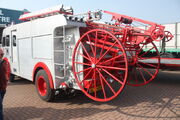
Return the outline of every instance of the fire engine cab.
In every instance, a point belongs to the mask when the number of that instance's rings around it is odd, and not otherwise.
[[[70,7],[65,7],[62,5],[54,7],[35,12],[25,14],[21,15],[19,19],[25,21],[25,22],[7,27],[3,30],[2,41],[2,46],[5,52],[5,57],[9,62],[11,66],[11,82],[14,78],[14,76],[19,76],[29,80],[35,82],[38,93],[41,98],[46,101],[50,101],[53,100],[56,90],[63,88],[68,86],[72,88],[79,89],[79,88],[75,83],[72,73],[71,69],[72,49],[75,43],[80,37],[79,28],[87,25],[82,21],[74,20],[74,18],[70,18],[73,20],[69,20],[66,15],[73,15],[73,9]]]

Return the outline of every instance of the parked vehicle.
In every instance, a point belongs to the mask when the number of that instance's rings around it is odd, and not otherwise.
[[[61,90],[71,93],[75,90],[80,90],[86,94],[90,98],[94,100],[103,102],[111,100],[120,94],[126,84],[134,86],[139,86],[147,84],[155,78],[159,70],[160,64],[160,55],[156,46],[152,41],[160,41],[165,37],[167,42],[172,39],[173,35],[169,32],[164,31],[165,27],[161,25],[152,22],[107,11],[100,11],[90,12],[82,14],[74,15],[72,7],[65,7],[61,5],[56,7],[50,8],[35,12],[24,14],[19,18],[25,22],[18,24],[9,26],[3,30],[2,41],[2,46],[5,51],[6,60],[11,64],[11,72],[12,76],[19,76],[34,82],[39,96],[46,101],[52,101],[56,93]],[[112,16],[112,22],[101,21],[103,14],[108,14]],[[146,24],[149,29],[143,29],[133,26],[134,22]],[[155,51],[153,55],[149,55],[152,50]],[[152,45],[148,49],[147,45]]]

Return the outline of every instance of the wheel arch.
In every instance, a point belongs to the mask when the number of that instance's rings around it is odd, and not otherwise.
[[[46,73],[48,77],[50,84],[51,89],[54,89],[54,87],[52,75],[48,67],[45,63],[41,62],[39,62],[34,66],[33,73],[32,78],[33,76],[32,80],[33,78],[33,82],[35,82],[35,78],[38,71],[40,70],[44,70]]]

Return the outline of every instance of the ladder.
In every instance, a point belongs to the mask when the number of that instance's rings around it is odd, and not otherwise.
[[[55,74],[55,78],[62,79],[64,79],[66,75],[66,62],[67,64],[66,59],[66,37],[65,30],[65,26],[62,27],[58,29],[61,29],[59,30],[60,34],[58,35],[54,35],[54,52],[53,50],[54,54],[53,52],[54,60],[54,66]]]

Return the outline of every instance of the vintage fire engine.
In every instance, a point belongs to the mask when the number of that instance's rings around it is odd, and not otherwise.
[[[52,101],[57,93],[61,94],[61,90],[66,91],[68,95],[72,93],[76,90],[80,90],[85,93],[88,97],[96,101],[101,101],[103,102],[111,100],[121,93],[126,83],[127,84],[133,86],[139,86],[144,85],[152,81],[156,76],[159,70],[160,62],[160,56],[157,48],[153,42],[163,40],[168,41],[172,39],[173,35],[169,32],[164,30],[164,26],[151,22],[136,18],[107,11],[98,10],[98,11],[74,15],[72,7],[65,7],[62,5],[35,12],[23,14],[19,19],[24,21],[23,23],[12,25],[4,29],[2,39],[2,45],[5,52],[5,59],[11,64],[11,80],[13,80],[14,76],[19,76],[34,82],[39,96],[46,101]],[[106,14],[111,15],[111,20],[104,22],[102,16]],[[142,26],[146,25],[146,30]]]

